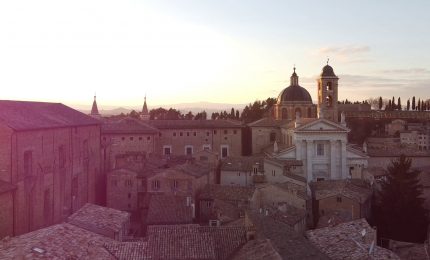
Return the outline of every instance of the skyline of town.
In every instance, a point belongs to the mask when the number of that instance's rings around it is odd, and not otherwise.
[[[222,1],[215,4],[187,1],[180,4],[167,1],[113,2],[84,1],[71,4],[45,1],[36,3],[24,2],[0,3],[0,58],[2,99],[59,102],[82,109],[91,107],[92,95],[97,92],[99,107],[141,107],[146,94],[149,107],[199,102],[242,104],[277,96],[280,91],[287,86],[294,66],[296,67],[300,85],[307,90],[316,101],[316,80],[327,60],[339,75],[340,100],[348,99],[361,101],[370,97],[401,97],[403,102],[412,96],[428,98],[426,89],[430,82],[430,55],[426,50],[430,40],[428,35],[427,2],[421,0],[406,4],[399,1],[364,2],[359,4],[336,1],[308,5],[295,2],[279,2],[269,5],[253,1],[232,3]]]

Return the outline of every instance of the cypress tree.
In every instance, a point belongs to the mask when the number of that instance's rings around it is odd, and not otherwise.
[[[381,185],[381,189],[378,193],[375,210],[375,218],[380,236],[381,237],[402,241],[421,242],[425,240],[427,234],[428,218],[428,210],[424,208],[423,204],[425,200],[422,193],[423,188],[420,182],[419,177],[420,171],[411,169],[412,160],[402,155],[397,159],[392,161],[387,168],[387,179]]]
[[[410,110],[410,101],[408,98],[407,103],[407,110]]]
[[[379,97],[378,106],[379,110],[383,109],[382,108],[383,102],[382,101],[382,97],[381,96]]]
[[[398,101],[397,108],[398,110],[402,110],[401,104],[401,100],[399,96]]]
[[[412,101],[412,110],[415,110],[416,108],[415,100],[415,96],[413,96]]]

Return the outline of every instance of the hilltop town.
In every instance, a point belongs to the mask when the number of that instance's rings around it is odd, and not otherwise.
[[[151,118],[146,96],[141,110],[132,115],[102,117],[95,97],[89,115],[59,103],[1,100],[0,105],[0,259],[285,259],[393,259],[424,258],[428,248],[427,242],[405,241],[378,237],[374,216],[374,202],[389,175],[388,167],[403,154],[412,160],[412,169],[419,172],[419,181],[423,188],[425,209],[430,209],[430,112],[428,108],[413,110],[373,109],[369,103],[346,103],[338,99],[342,84],[334,69],[327,63],[316,78],[318,103],[313,102],[307,89],[300,86],[298,71],[294,68],[287,86],[279,89],[279,95],[260,118],[247,123],[234,113],[232,118],[219,119],[193,118],[175,120]]]

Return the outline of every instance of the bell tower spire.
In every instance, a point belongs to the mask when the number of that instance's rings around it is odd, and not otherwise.
[[[327,119],[337,122],[339,121],[338,110],[338,82],[339,78],[335,74],[333,69],[329,64],[328,66],[329,59],[327,59],[327,65],[324,66],[321,74],[318,80],[317,79],[318,85],[318,114],[322,116]]]

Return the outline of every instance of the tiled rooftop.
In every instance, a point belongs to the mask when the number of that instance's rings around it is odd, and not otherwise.
[[[0,100],[0,122],[15,130],[26,130],[52,128],[78,126],[99,125],[101,122],[76,110],[75,110],[60,103],[36,102],[26,101],[20,101]]]
[[[246,243],[234,256],[231,260],[262,260],[260,259],[269,260],[282,260],[282,258],[279,254],[275,249],[269,239],[257,239],[255,240],[251,240]]]
[[[244,227],[204,227],[197,225],[171,225],[167,226],[150,226],[148,229],[148,255],[156,259],[217,259],[222,260],[230,258],[232,254],[246,242],[245,231]]]
[[[142,242],[116,242],[106,243],[104,246],[107,251],[115,257],[115,259],[120,260],[124,260],[145,259],[149,259],[146,254],[147,246],[147,242],[140,241]]]
[[[287,159],[289,160],[284,160],[273,158],[267,158],[267,157],[263,159],[265,160],[263,161],[267,162],[273,162],[273,163],[287,167],[292,166],[303,166],[303,164],[302,160],[293,160]]]
[[[273,184],[276,187],[289,191],[297,192],[297,196],[306,200],[311,198],[307,195],[307,191],[305,186],[299,185],[289,181],[281,183]]]
[[[306,259],[313,259],[317,260],[326,259],[330,259],[312,244],[303,236],[298,233],[288,225],[275,219],[270,216],[266,216],[255,211],[248,211],[247,214],[256,229],[257,235],[257,239],[270,239],[273,246],[283,259],[295,259],[299,260]]]
[[[129,134],[157,134],[159,131],[155,128],[145,123],[140,120],[128,117],[126,118],[115,121],[113,121],[105,122],[102,126],[102,133],[105,134],[120,134],[124,133]]]
[[[239,128],[243,127],[243,123],[239,121],[229,120],[149,120],[147,123],[158,129],[206,129],[227,128]]]
[[[112,232],[117,232],[121,231],[124,227],[123,225],[129,222],[130,217],[130,213],[123,211],[118,210],[87,203],[80,209],[76,212],[67,218],[69,223],[99,234],[108,234]]]
[[[230,201],[240,201],[247,202],[251,199],[253,195],[255,190],[253,187],[231,186],[222,185],[216,184],[211,184],[204,186],[203,190],[199,196],[200,199],[216,199]]]
[[[113,240],[67,223],[62,223],[28,233],[15,237],[0,240],[0,259],[86,259],[90,260],[95,259],[116,259],[103,248],[104,243],[110,243],[114,242]]]
[[[258,120],[250,123],[248,125],[251,127],[278,127],[286,124],[291,121],[290,119],[278,120],[276,120],[272,117],[265,117],[263,118]]]
[[[351,180],[328,180],[312,182],[311,185],[314,191],[315,197],[318,200],[340,195],[344,196],[362,203],[369,199],[372,193],[371,189],[364,182],[360,180],[353,179]]]
[[[243,156],[239,157],[228,157],[222,160],[221,163],[221,170],[224,171],[233,171],[252,172],[254,166],[258,167],[258,171],[260,172],[264,172],[264,163],[263,165],[264,160],[263,157],[255,156]]]
[[[269,216],[280,222],[285,223],[292,227],[293,227],[300,221],[306,218],[306,212],[304,209],[300,209],[289,205],[285,203],[284,203],[277,208],[279,209],[273,209],[269,210]]]
[[[148,215],[147,213],[146,224],[149,225],[172,224],[185,224],[192,223],[193,220],[191,203],[188,207],[187,204],[187,197],[183,196],[165,195],[154,195],[150,196],[149,200]]]
[[[369,225],[365,219],[359,219],[353,221],[339,224],[335,226],[306,231],[306,235],[312,243],[325,253],[332,259],[336,260],[345,259],[357,260],[366,259],[400,259],[393,252],[375,245],[373,252],[370,258],[368,253],[372,243],[376,238],[375,232]]]

